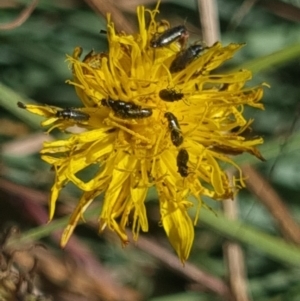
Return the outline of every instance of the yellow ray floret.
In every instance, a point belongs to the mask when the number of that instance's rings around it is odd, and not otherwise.
[[[254,120],[246,120],[243,114],[244,105],[262,109],[261,99],[263,95],[263,86],[245,87],[245,83],[252,78],[251,71],[243,70],[228,74],[219,74],[215,69],[233,56],[244,44],[230,44],[224,47],[219,43],[205,48],[181,70],[171,73],[170,68],[173,61],[187,49],[187,41],[175,40],[163,47],[152,48],[150,42],[169,28],[168,22],[156,22],[157,9],[150,11],[141,6],[137,10],[139,31],[133,35],[117,32],[109,14],[107,20],[108,51],[100,52],[91,51],[81,60],[82,49],[78,47],[68,59],[74,78],[67,82],[75,87],[83,107],[65,109],[49,106],[19,105],[29,111],[47,118],[42,125],[65,130],[74,125],[84,128],[84,132],[70,134],[68,139],[44,143],[42,159],[52,165],[56,175],[50,198],[50,221],[53,217],[57,199],[62,188],[71,182],[84,191],[63,234],[61,244],[65,245],[86,210],[96,197],[103,195],[102,208],[99,218],[99,231],[108,228],[116,232],[124,244],[129,243],[126,228],[130,223],[135,241],[140,231],[149,231],[145,203],[149,187],[156,187],[159,201],[162,225],[172,245],[183,263],[188,258],[194,237],[194,227],[187,210],[193,205],[188,198],[193,197],[199,201],[199,208],[203,205],[202,196],[207,196],[217,200],[223,200],[234,195],[240,186],[244,186],[239,168],[229,156],[247,152],[263,160],[256,146],[263,142],[262,138],[247,139],[243,134]],[[240,182],[233,187],[221,166],[223,162],[232,165],[240,172]],[[93,167],[96,171],[90,179],[81,176],[81,172]]]

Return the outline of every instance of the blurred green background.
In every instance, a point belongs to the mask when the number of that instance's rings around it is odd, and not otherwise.
[[[19,27],[0,31],[0,141],[1,145],[0,182],[0,225],[2,229],[8,224],[17,224],[26,238],[40,239],[48,247],[44,260],[45,266],[37,269],[43,293],[52,295],[54,300],[117,300],[186,301],[227,300],[227,296],[208,290],[197,276],[191,276],[193,268],[207,272],[215,280],[226,281],[228,277],[223,251],[224,243],[230,238],[241,243],[246,265],[249,300],[262,301],[300,301],[300,249],[281,235],[276,219],[254,193],[244,188],[239,194],[239,221],[227,221],[220,212],[217,216],[203,209],[196,231],[195,241],[188,264],[183,268],[174,255],[159,224],[159,212],[155,193],[151,191],[147,205],[151,230],[142,238],[169,252],[161,257],[141,239],[136,248],[134,244],[122,249],[118,240],[108,233],[98,237],[94,223],[79,226],[75,232],[76,236],[64,252],[59,247],[59,237],[50,226],[43,226],[47,220],[47,197],[52,185],[54,176],[48,165],[42,162],[38,153],[43,139],[50,139],[39,126],[40,119],[18,108],[16,102],[49,104],[61,107],[75,107],[81,104],[72,87],[64,82],[72,76],[66,60],[66,54],[72,54],[74,47],[81,46],[84,50],[83,56],[91,50],[105,51],[107,47],[105,34],[99,34],[100,30],[106,28],[105,18],[100,14],[107,10],[106,2],[96,1],[102,12],[91,9],[91,1],[68,0],[64,1],[41,0],[26,22]],[[246,116],[255,119],[252,135],[262,135],[266,142],[260,149],[267,161],[261,162],[247,155],[238,157],[236,161],[242,165],[251,164],[263,176],[285,205],[296,224],[300,222],[300,142],[299,125],[300,105],[299,101],[300,89],[300,1],[259,1],[217,0],[222,44],[246,42],[246,46],[227,65],[227,70],[246,67],[253,70],[254,76],[251,85],[267,82],[272,88],[266,88],[264,97],[265,111],[246,109]],[[167,18],[174,25],[186,23],[191,32],[191,41],[202,40],[197,1],[187,0],[183,1],[163,1],[160,7],[161,19]],[[66,221],[59,218],[66,214],[69,205],[78,199],[81,192],[69,184],[60,198],[61,204],[57,214],[57,222],[52,223],[54,230],[60,229]],[[0,1],[0,24],[8,23],[17,18],[29,1]],[[108,4],[120,12],[132,26],[136,26],[135,6],[143,1],[112,1]],[[46,263],[55,266],[64,265],[71,258],[72,262],[68,277],[54,277],[46,267]],[[215,210],[221,210],[218,204],[208,201]],[[82,284],[80,278],[92,279],[89,284]],[[148,1],[147,7],[153,8],[155,3]],[[99,212],[100,199],[95,210]],[[233,22],[240,16],[240,23]],[[253,4],[247,11],[247,5]]]

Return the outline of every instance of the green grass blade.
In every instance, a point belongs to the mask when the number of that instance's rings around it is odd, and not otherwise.
[[[34,129],[41,129],[40,123],[43,119],[42,117],[34,115],[30,113],[25,110],[18,107],[17,104],[19,101],[25,104],[33,104],[36,102],[32,100],[21,96],[10,88],[1,83],[0,84],[0,105],[12,114],[27,124]]]
[[[262,232],[249,226],[247,226],[238,221],[228,220],[223,214],[219,213],[215,214],[207,210],[203,209],[199,221],[222,235],[234,240],[250,245],[255,248],[262,251],[272,258],[286,264],[290,264],[294,266],[300,267],[300,248],[294,245],[287,243],[282,239]]]
[[[294,45],[293,45],[278,51],[265,56],[260,57],[246,62],[234,68],[229,70],[228,72],[237,71],[241,69],[247,69],[251,70],[254,74],[257,73],[268,70],[269,69],[274,67],[296,59],[300,57],[300,44],[296,44]]]

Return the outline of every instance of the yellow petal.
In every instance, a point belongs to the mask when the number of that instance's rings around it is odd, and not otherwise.
[[[165,231],[173,248],[174,248],[183,264],[186,261],[190,253],[190,252],[194,238],[194,227],[192,222],[186,210],[185,206],[182,202],[178,203],[171,200],[162,200],[161,198],[161,203],[160,207],[161,209],[162,223]]]

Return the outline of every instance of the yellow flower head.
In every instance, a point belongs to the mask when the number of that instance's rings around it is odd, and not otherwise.
[[[191,195],[199,201],[199,208],[203,205],[201,196],[207,196],[219,201],[231,197],[236,191],[220,166],[224,162],[235,165],[228,155],[248,152],[262,159],[255,146],[263,142],[261,138],[248,140],[242,135],[252,121],[246,121],[243,115],[244,105],[263,108],[259,102],[263,94],[262,87],[244,88],[245,82],[251,78],[251,72],[247,70],[226,74],[219,74],[213,71],[241,48],[243,44],[232,44],[223,47],[219,42],[208,48],[198,44],[188,45],[188,33],[183,25],[171,28],[167,21],[155,22],[157,9],[150,11],[139,5],[137,12],[139,31],[132,35],[116,31],[109,14],[107,18],[107,35],[109,50],[101,53],[92,51],[81,61],[81,48],[76,48],[72,57],[68,56],[73,75],[72,83],[83,104],[82,108],[63,109],[49,106],[19,105],[34,113],[47,117],[43,124],[64,130],[74,125],[85,128],[85,132],[70,134],[69,139],[45,143],[42,152],[42,159],[52,165],[57,175],[52,189],[50,203],[50,221],[54,216],[56,202],[60,191],[70,180],[84,192],[62,236],[61,245],[66,245],[76,225],[95,198],[103,193],[104,197],[99,222],[101,231],[107,227],[117,233],[124,244],[128,242],[126,227],[130,223],[135,241],[140,231],[149,231],[145,203],[149,188],[155,186],[158,194],[162,225],[172,245],[183,263],[188,258],[194,237],[193,222],[188,213],[188,208],[194,205],[188,199]],[[90,181],[81,180],[77,173],[92,165],[97,165],[97,172]],[[244,186],[240,175],[240,185]]]

